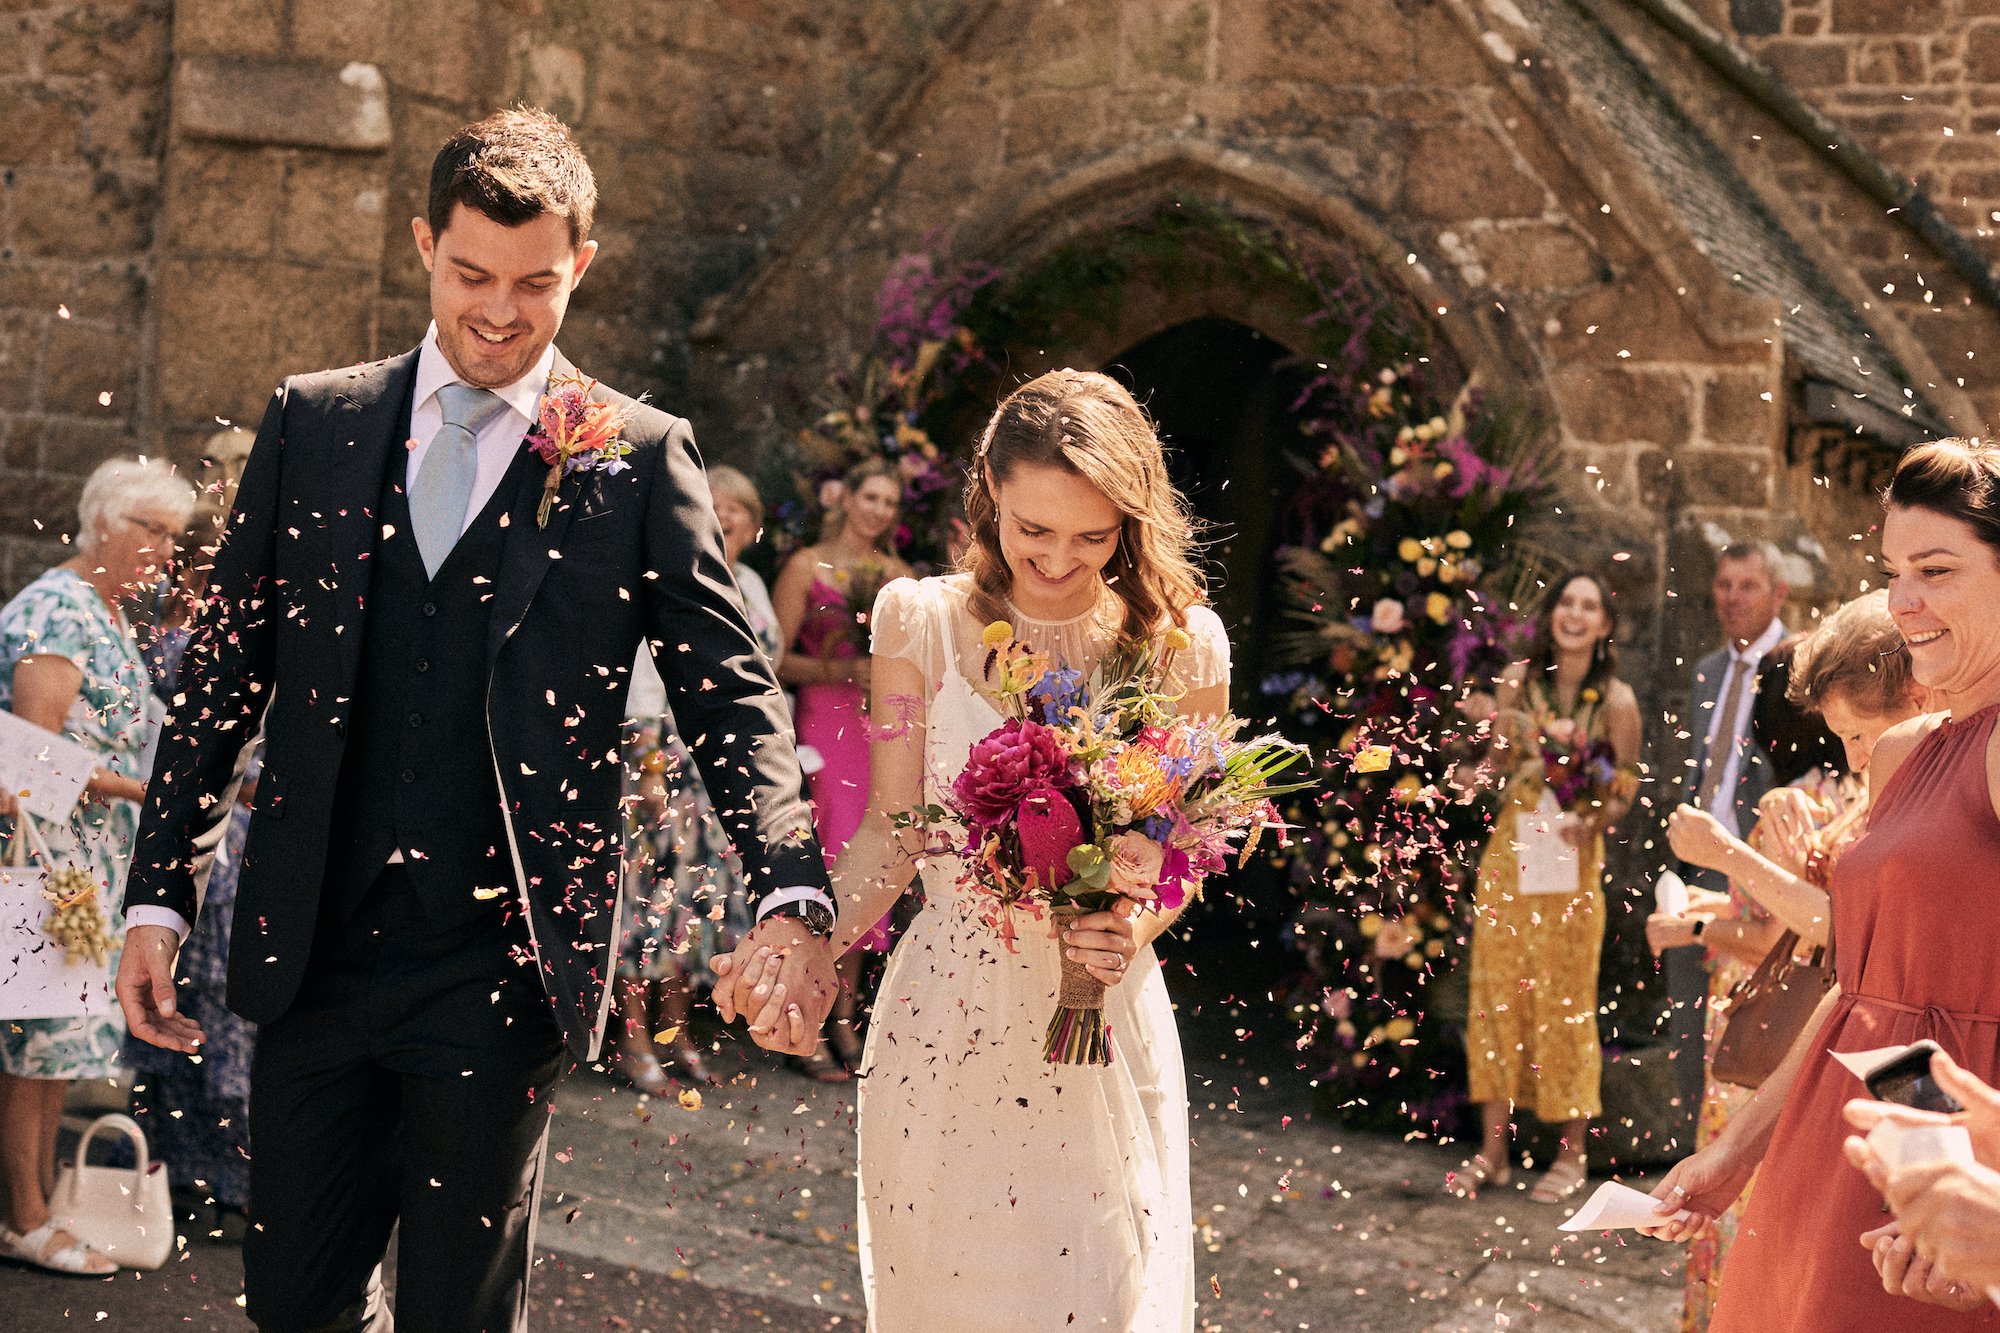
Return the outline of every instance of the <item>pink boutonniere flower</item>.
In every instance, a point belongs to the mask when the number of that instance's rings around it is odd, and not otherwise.
[[[622,460],[633,448],[619,439],[630,410],[608,403],[594,401],[588,396],[597,382],[579,375],[552,375],[549,390],[543,395],[535,427],[527,437],[527,443],[550,468],[537,514],[538,524],[545,527],[563,476],[588,469],[597,469],[614,474],[630,466]]]

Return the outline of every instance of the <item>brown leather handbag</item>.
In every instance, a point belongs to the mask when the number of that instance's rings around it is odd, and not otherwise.
[[[1745,1088],[1756,1088],[1775,1071],[1835,979],[1826,946],[1817,947],[1805,963],[1793,959],[1800,937],[1789,930],[1780,937],[1752,976],[1732,987],[1728,995],[1725,1024],[1712,1059],[1711,1072],[1716,1079]]]

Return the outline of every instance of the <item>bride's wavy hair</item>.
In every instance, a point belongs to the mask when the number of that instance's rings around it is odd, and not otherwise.
[[[1102,373],[1062,369],[1045,374],[1013,391],[999,406],[981,438],[968,481],[964,506],[971,538],[959,566],[972,580],[971,609],[981,622],[1008,619],[1007,602],[1013,576],[1001,548],[997,501],[989,482],[1003,486],[1019,466],[1061,467],[1094,485],[1123,515],[1115,550],[1101,574],[1124,604],[1122,635],[1133,643],[1170,624],[1185,628],[1188,608],[1206,602],[1206,580],[1195,562],[1196,524],[1185,500],[1170,482],[1159,437],[1146,413],[1122,385]]]

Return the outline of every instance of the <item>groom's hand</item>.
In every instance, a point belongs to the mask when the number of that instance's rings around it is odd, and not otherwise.
[[[773,915],[758,923],[742,940],[734,954],[718,963],[714,1000],[725,1022],[743,1015],[756,1042],[767,1049],[807,1057],[817,1048],[819,1032],[835,998],[838,984],[830,942],[809,931],[797,917]]]
[[[174,929],[155,925],[134,925],[128,929],[121,955],[115,989],[130,1032],[152,1045],[193,1055],[206,1037],[194,1021],[176,1010],[174,967],[180,941]]]

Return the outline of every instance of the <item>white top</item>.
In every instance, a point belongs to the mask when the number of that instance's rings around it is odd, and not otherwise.
[[[1727,698],[1719,692],[1712,713],[1707,739],[1706,764],[1717,763],[1719,742],[1722,748],[1722,768],[1716,809],[1709,811],[1731,835],[1741,836],[1733,797],[1738,783],[1756,696],[1754,685],[1745,685],[1734,717],[1727,719],[1728,729],[1723,730]],[[1752,681],[1764,656],[1784,638],[1787,630],[1781,619],[1774,619],[1761,636],[1742,649],[1727,644],[1729,656],[1718,691],[1727,690],[1732,669],[1749,673]]]
[[[466,513],[461,519],[460,532],[483,510],[522,447],[524,437],[535,420],[539,401],[547,386],[554,365],[555,349],[551,341],[530,371],[509,385],[492,390],[509,408],[494,415],[476,436],[477,470]],[[436,394],[442,388],[461,381],[438,346],[436,322],[431,323],[419,350],[410,426],[406,479],[413,480],[418,474],[431,441],[444,422]]]

